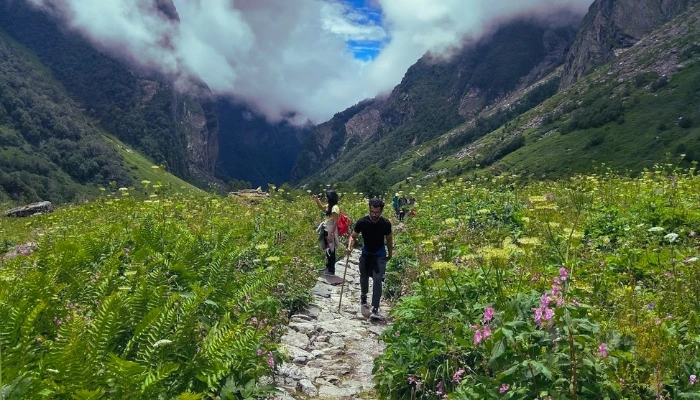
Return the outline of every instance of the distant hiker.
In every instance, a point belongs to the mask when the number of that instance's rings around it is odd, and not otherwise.
[[[350,237],[346,251],[349,256],[359,234],[362,234],[363,240],[362,252],[359,262],[361,294],[360,303],[360,313],[363,314],[368,310],[367,299],[369,280],[370,275],[373,281],[372,308],[370,318],[376,320],[384,319],[378,312],[382,291],[382,283],[386,269],[386,262],[392,258],[393,247],[392,226],[389,220],[381,216],[384,206],[383,200],[374,198],[369,201],[369,215],[358,220]]]
[[[399,212],[399,194],[397,193],[396,192],[392,200],[393,209],[395,213],[395,214],[398,218]]]
[[[339,196],[333,189],[327,189],[326,192],[327,207],[322,204],[317,195],[312,195],[312,198],[320,209],[326,212],[324,214],[325,219],[319,227],[319,241],[325,253],[326,259],[326,266],[323,271],[324,275],[335,275],[336,249],[339,245],[338,234],[338,226],[337,222],[340,215],[340,210],[338,204]]]

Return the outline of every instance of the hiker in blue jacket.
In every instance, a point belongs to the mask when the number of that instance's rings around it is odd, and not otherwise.
[[[356,239],[361,233],[363,238],[362,253],[359,262],[361,294],[360,303],[360,313],[364,315],[369,309],[367,302],[369,279],[371,275],[373,282],[372,306],[370,319],[382,321],[383,317],[378,313],[382,291],[382,283],[386,269],[386,262],[391,259],[393,250],[392,224],[389,220],[381,216],[385,203],[380,199],[374,198],[369,201],[369,215],[359,219],[355,225],[346,250],[348,256],[351,252]]]

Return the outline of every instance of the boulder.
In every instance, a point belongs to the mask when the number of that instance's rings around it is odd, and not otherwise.
[[[51,202],[47,201],[40,202],[34,203],[21,207],[14,208],[4,212],[4,216],[9,217],[25,217],[30,216],[41,213],[46,213],[53,212],[53,207]]]

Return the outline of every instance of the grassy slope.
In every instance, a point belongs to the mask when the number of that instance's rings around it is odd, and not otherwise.
[[[123,158],[125,163],[129,167],[130,173],[135,182],[139,185],[141,181],[146,180],[154,184],[159,181],[166,188],[174,192],[201,193],[202,190],[174,175],[164,171],[160,168],[152,168],[154,163],[138,152],[110,134],[104,133],[105,140],[113,145]]]
[[[102,133],[102,139],[113,147],[121,157],[134,183],[134,187],[138,188],[142,187],[141,181],[148,180],[154,184],[160,182],[166,191],[173,192],[201,193],[202,190],[168,172],[152,168],[153,162],[109,133]],[[68,97],[66,90],[53,76],[50,70],[44,65],[34,53],[17,42],[0,29],[0,39],[11,45],[14,52],[37,74],[55,90]],[[24,145],[20,146],[7,145],[0,147],[0,157],[6,160],[16,159],[16,162],[29,162],[36,159],[43,160],[44,156],[22,139],[18,139]],[[92,184],[82,185],[76,182],[62,170],[57,168],[51,172],[51,179],[56,186],[69,186],[75,188],[87,197],[94,197],[98,192]],[[0,210],[6,209],[13,205],[7,195],[0,190]],[[22,135],[10,126],[0,125],[0,133],[15,136],[22,138]],[[77,111],[72,104],[65,104],[64,107],[72,107],[65,112]],[[90,120],[84,114],[80,117]]]

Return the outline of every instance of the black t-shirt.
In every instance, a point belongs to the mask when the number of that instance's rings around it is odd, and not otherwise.
[[[373,253],[380,251],[384,246],[384,236],[392,234],[391,223],[387,218],[381,217],[375,224],[371,221],[369,216],[365,216],[356,222],[354,229],[355,232],[362,234],[366,251]]]

